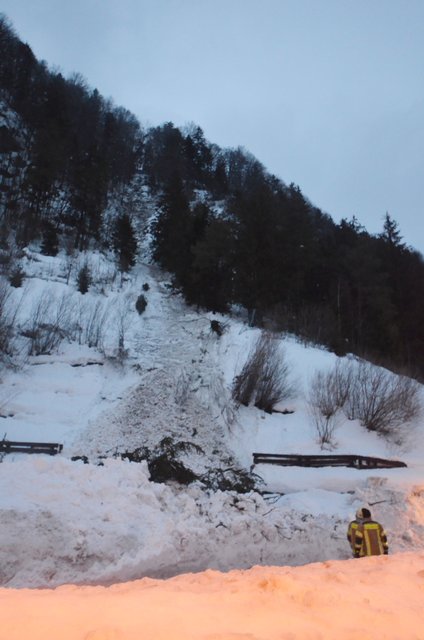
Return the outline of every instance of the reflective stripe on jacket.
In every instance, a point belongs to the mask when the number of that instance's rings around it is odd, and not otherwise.
[[[351,546],[354,557],[361,557],[375,555],[388,554],[388,547],[387,536],[382,526],[377,522],[370,520],[359,521],[355,520],[350,523],[347,536]]]

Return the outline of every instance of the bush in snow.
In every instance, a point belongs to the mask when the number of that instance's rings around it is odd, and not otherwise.
[[[145,310],[147,306],[147,301],[144,295],[142,294],[138,296],[136,303],[136,309],[139,315],[141,315]]]
[[[278,341],[274,340],[271,334],[263,332],[258,339],[245,364],[240,374],[235,377],[232,388],[232,397],[236,404],[242,404],[246,406],[253,402],[256,407],[270,413],[276,403],[292,395],[292,385],[289,379],[289,368],[284,359],[284,355],[280,349]]]
[[[386,435],[396,435],[400,427],[417,417],[421,411],[420,394],[420,385],[412,378],[396,375],[389,371],[365,361],[350,361],[337,362],[333,369],[327,372],[319,372],[313,377],[308,398],[311,417],[315,425],[321,445],[331,444],[338,411],[343,410],[349,420],[358,419],[369,431],[373,431]]]
[[[220,338],[223,334],[225,329],[223,324],[216,320],[211,320],[210,323],[210,329],[212,333],[216,333]]]
[[[19,305],[13,305],[12,292],[8,283],[5,277],[0,277],[0,358],[1,362],[8,361],[14,350],[14,347],[13,343],[15,334],[16,320]]]
[[[9,279],[10,285],[16,288],[20,288],[22,286],[25,275],[24,271],[23,271],[19,266],[11,271]]]
[[[338,410],[343,408],[351,392],[353,379],[353,370],[352,363],[338,361],[335,366],[331,370],[324,372],[317,372],[312,380],[310,390],[310,399],[313,404],[318,406],[324,416],[330,416],[335,414]]]
[[[351,387],[346,404],[346,414],[351,419],[359,419],[364,426],[370,431],[374,431],[386,435],[394,435],[401,426],[417,417],[421,413],[420,392],[420,386],[417,381],[409,377],[396,375],[385,369],[375,366],[368,362],[360,361],[355,366]]]
[[[125,340],[132,321],[132,315],[130,312],[130,300],[127,296],[120,299],[115,312],[115,321],[114,323],[117,328],[118,336],[118,343],[117,358],[122,362],[128,355],[128,351],[125,347]]]
[[[79,332],[79,343],[84,344],[94,348],[103,349],[104,343],[104,338],[108,323],[109,313],[109,309],[101,301],[93,302],[90,300],[85,304],[81,304],[79,308],[79,320],[78,324]]]
[[[333,438],[335,429],[337,425],[337,413],[344,407],[346,403],[352,388],[353,373],[352,364],[337,362],[334,368],[326,372],[317,372],[312,379],[309,391],[308,401],[310,414],[318,435],[318,441],[322,447],[333,444]]]
[[[71,336],[72,311],[72,302],[70,296],[65,294],[60,299],[55,298],[50,291],[44,291],[33,306],[30,317],[27,321],[25,327],[22,332],[23,336],[29,339],[29,355],[41,355],[50,354],[56,350],[64,338]]]
[[[337,414],[325,415],[323,414],[318,406],[310,402],[309,407],[309,413],[316,430],[318,438],[318,442],[322,449],[326,448],[332,448],[335,446],[334,435],[337,425]]]

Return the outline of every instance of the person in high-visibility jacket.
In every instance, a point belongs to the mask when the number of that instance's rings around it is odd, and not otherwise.
[[[353,557],[357,558],[375,555],[388,554],[388,545],[387,536],[381,524],[373,520],[371,514],[370,510],[365,507],[357,510],[355,520],[349,523],[347,537],[352,549]]]

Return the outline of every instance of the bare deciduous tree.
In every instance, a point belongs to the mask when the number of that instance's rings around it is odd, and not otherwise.
[[[271,413],[276,403],[292,395],[292,384],[289,379],[289,368],[278,341],[274,340],[271,333],[263,332],[258,339],[249,356],[241,372],[233,381],[232,398],[238,404],[249,405],[252,401],[255,406],[267,412]]]
[[[337,427],[338,419],[338,412],[325,415],[317,405],[310,401],[309,406],[309,413],[316,430],[318,437],[318,442],[322,449],[329,447],[334,447],[335,444],[334,439],[334,433]]]

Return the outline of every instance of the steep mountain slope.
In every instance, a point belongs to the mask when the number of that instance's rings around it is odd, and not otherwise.
[[[3,489],[0,501],[0,583],[18,587],[77,583],[107,583],[147,576],[163,577],[208,567],[226,569],[257,564],[296,564],[350,556],[345,537],[346,526],[357,507],[367,503],[387,528],[392,552],[424,548],[423,433],[420,423],[411,431],[412,445],[406,439],[403,450],[364,430],[357,421],[341,421],[336,434],[336,451],[381,456],[401,456],[409,465],[407,469],[378,470],[277,468],[261,465],[254,469],[265,481],[257,489],[270,493],[222,491],[200,482],[184,485],[151,483],[146,462],[132,463],[114,456],[143,446],[157,452],[164,438],[192,444],[176,458],[201,477],[216,478],[217,471],[240,466],[248,472],[254,450],[274,452],[320,452],[304,399],[312,372],[331,366],[337,356],[280,336],[284,344],[296,392],[282,407],[294,413],[269,415],[251,406],[236,410],[230,399],[230,388],[259,332],[238,319],[201,313],[185,305],[181,297],[172,292],[166,275],[150,264],[141,262],[127,279],[113,278],[113,265],[101,254],[85,255],[97,277],[85,297],[75,290],[76,265],[66,285],[66,256],[42,257],[33,249],[26,252],[25,269],[29,276],[24,290],[11,290],[16,297],[25,294],[19,309],[19,326],[24,329],[43,290],[60,297],[66,291],[75,309],[95,308],[100,301],[106,305],[103,317],[101,349],[64,341],[49,355],[21,356],[22,369],[2,371],[2,425],[9,439],[63,441],[64,451],[55,458],[17,454],[5,456],[0,467],[0,479]],[[221,319],[227,327],[221,337],[210,331],[210,319]],[[135,301],[142,290],[148,303],[142,316],[135,311]],[[70,460],[75,456],[87,456],[90,464]],[[25,349],[28,338],[16,336]],[[119,346],[123,331],[124,353]]]
[[[223,426],[216,415],[216,395],[223,382],[215,359],[214,346],[218,338],[211,331],[209,318],[186,307],[181,298],[170,292],[169,282],[156,267],[150,266],[134,271],[135,282],[145,282],[150,286],[146,296],[148,303],[145,311],[132,331],[130,358],[137,363],[138,383],[110,416],[102,414],[97,421],[93,422],[73,445],[74,453],[104,455],[117,450],[121,452],[143,446],[155,448],[165,435],[177,441],[188,441],[202,448],[204,455],[199,456],[199,461],[207,458],[209,466],[218,466],[222,460],[230,455],[224,436]]]

